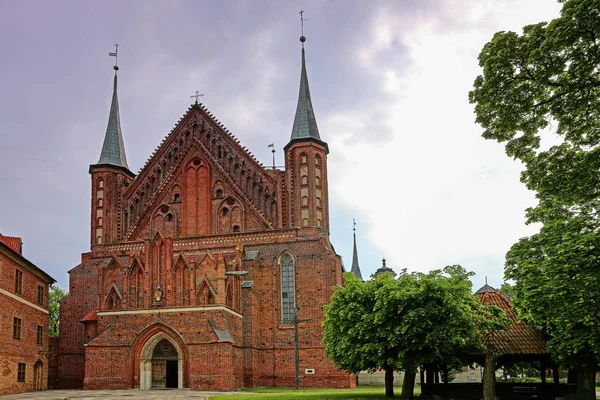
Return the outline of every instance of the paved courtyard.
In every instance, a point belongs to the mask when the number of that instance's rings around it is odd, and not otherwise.
[[[0,396],[0,400],[31,400],[35,399],[46,400],[73,400],[120,399],[138,400],[179,399],[207,400],[209,395],[220,394],[229,394],[234,395],[237,393],[231,392],[211,392],[193,391],[188,389],[178,390],[174,389],[170,390],[153,390],[141,391],[134,388],[129,390],[99,390],[95,391],[83,390],[52,390],[37,392],[32,392],[13,395]]]

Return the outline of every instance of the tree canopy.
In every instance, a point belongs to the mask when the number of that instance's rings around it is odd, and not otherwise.
[[[60,303],[68,294],[67,292],[61,289],[57,286],[51,286],[49,294],[49,337],[58,337],[59,333],[59,317]]]
[[[376,280],[362,282],[350,273],[345,273],[345,287],[335,289],[331,302],[326,308],[324,341],[328,355],[338,367],[351,372],[381,369],[386,370],[386,395],[393,395],[392,381],[387,382],[394,370],[403,370],[408,374],[413,374],[419,366],[430,365],[463,366],[471,354],[482,354],[484,349],[481,335],[477,323],[484,325],[490,318],[472,292],[472,286],[468,276],[472,275],[459,266],[449,266],[441,270],[436,270],[427,274],[402,272],[397,279],[385,275]],[[408,393],[402,394],[412,398],[412,392]]]
[[[578,399],[594,399],[593,378],[600,355],[598,350],[600,319],[598,308],[600,304],[600,263],[598,246],[600,191],[600,0],[568,0],[563,2],[560,16],[549,23],[543,22],[523,28],[523,33],[498,32],[483,48],[478,59],[484,73],[476,78],[468,99],[475,105],[476,120],[484,128],[483,137],[504,143],[507,155],[521,160],[525,166],[520,178],[530,190],[536,191],[537,205],[526,210],[527,222],[538,222],[542,224],[540,232],[515,244],[507,254],[505,278],[516,280],[512,298],[519,315],[542,327],[552,336],[547,346],[556,358],[588,370],[580,373]]]

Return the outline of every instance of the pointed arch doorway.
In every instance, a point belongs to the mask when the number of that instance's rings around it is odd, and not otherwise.
[[[164,334],[158,334],[147,342],[142,351],[140,359],[140,389],[153,389],[182,388],[183,378],[183,361],[181,356],[181,352],[176,343]]]
[[[35,363],[34,368],[34,377],[33,381],[34,385],[34,390],[36,391],[40,391],[44,389],[43,380],[43,365],[42,361],[39,360]]]

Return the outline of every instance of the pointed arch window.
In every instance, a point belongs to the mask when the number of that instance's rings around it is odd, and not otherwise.
[[[103,198],[99,198],[97,201],[97,207],[103,207]]]
[[[281,256],[280,262],[281,268],[281,318],[283,322],[293,322],[295,310],[295,271],[294,260],[291,254],[286,253]]]
[[[301,177],[301,185],[307,185],[308,183],[308,176],[305,175]]]
[[[99,189],[103,189],[104,187],[104,180],[102,179],[98,179],[97,184],[97,188]]]
[[[302,164],[306,164],[307,162],[307,156],[306,154],[302,154],[300,158],[301,165]]]
[[[100,216],[97,220],[97,225],[98,227],[102,227],[103,225],[103,218],[101,217]]]
[[[317,166],[321,165],[321,159],[319,155],[316,155],[315,158],[315,165]]]

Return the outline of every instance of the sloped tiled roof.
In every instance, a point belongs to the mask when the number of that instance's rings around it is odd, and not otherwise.
[[[513,309],[512,303],[508,297],[497,290],[486,284],[485,286],[478,290],[475,294],[480,300],[483,305],[494,305],[499,307],[504,310],[508,318],[512,320],[512,323],[506,332],[495,333],[489,337],[486,337],[486,348],[492,346],[495,351],[506,355],[510,354],[517,355],[534,355],[547,354],[547,352],[544,339],[539,331],[527,325],[525,321],[519,320],[517,315]]]
[[[53,284],[57,281],[22,255],[22,242],[20,237],[11,237],[0,234],[0,253],[12,259],[20,265],[28,269],[33,272],[49,284]]]
[[[18,253],[21,254],[21,246],[22,242],[20,237],[15,237],[5,236],[0,233],[0,241],[13,250]]]
[[[95,309],[91,311],[79,322],[97,321],[98,320],[97,315],[96,309]]]

